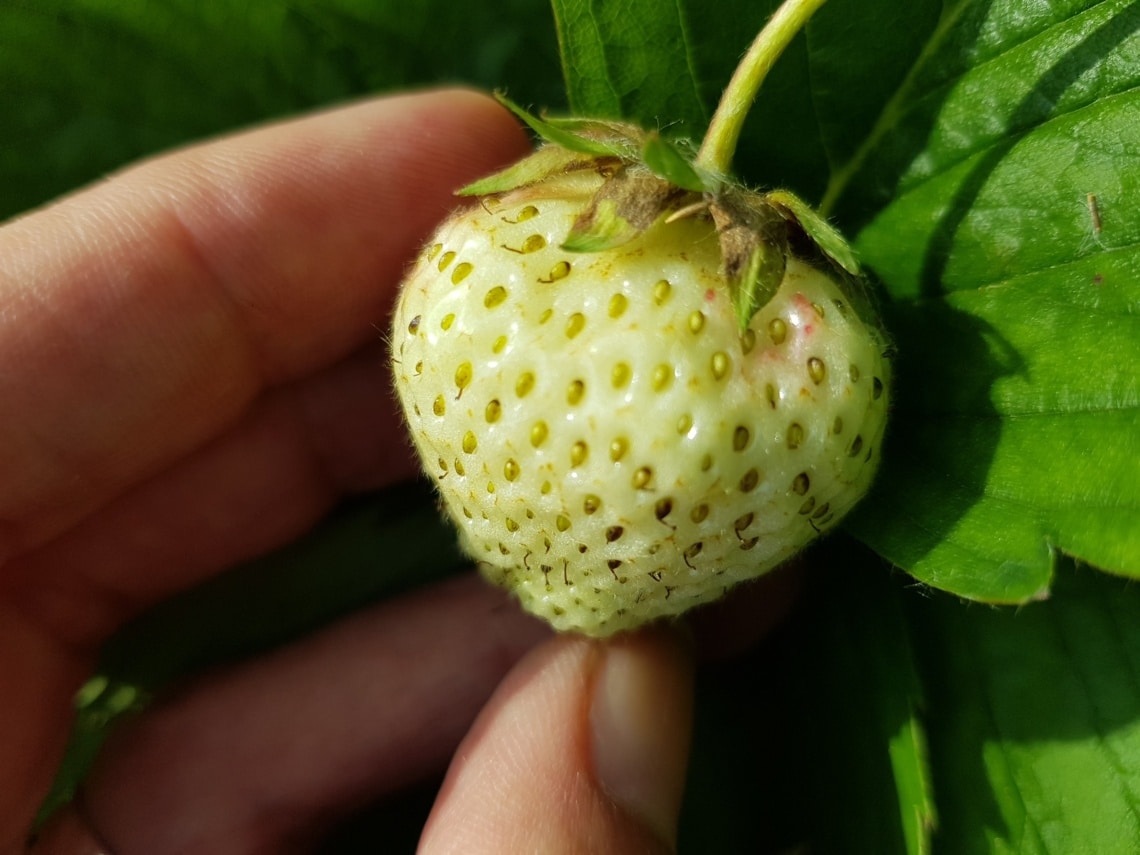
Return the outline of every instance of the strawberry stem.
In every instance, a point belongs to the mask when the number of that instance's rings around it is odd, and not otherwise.
[[[696,167],[723,176],[728,176],[745,119],[768,72],[795,35],[804,27],[812,15],[827,0],[785,0],[758,35],[737,67],[721,98],[695,160]]]

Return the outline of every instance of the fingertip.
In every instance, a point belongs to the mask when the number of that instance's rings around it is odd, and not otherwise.
[[[693,659],[690,649],[676,633],[660,628],[619,638],[607,646],[594,680],[590,711],[593,765],[599,786],[618,806],[648,826],[669,848],[675,848],[678,817],[683,796],[693,714]]]
[[[457,753],[421,840],[421,853],[458,852],[466,853],[527,851],[612,853],[673,851],[686,772],[692,715],[692,655],[670,630],[656,629],[601,642],[561,635],[532,652],[501,685]]]

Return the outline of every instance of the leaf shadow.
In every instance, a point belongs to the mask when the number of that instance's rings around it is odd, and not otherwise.
[[[945,597],[912,598],[908,608],[911,630],[922,667],[927,699],[926,717],[935,790],[942,814],[935,852],[989,851],[997,837],[1014,852],[1043,846],[1050,851],[1091,851],[1136,852],[1140,846],[1140,825],[1135,818],[1137,761],[1135,732],[1140,714],[1140,587],[1068,561],[1059,568],[1054,598],[1019,611],[962,605]],[[1093,843],[1103,826],[1118,827],[1116,849]]]

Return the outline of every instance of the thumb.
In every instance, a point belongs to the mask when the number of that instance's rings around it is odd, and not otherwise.
[[[511,673],[488,704],[457,752],[421,840],[420,853],[500,853],[504,852],[589,853],[673,852],[689,751],[693,701],[693,668],[690,652],[677,636],[660,628],[603,642],[568,636],[556,637],[532,652]]]

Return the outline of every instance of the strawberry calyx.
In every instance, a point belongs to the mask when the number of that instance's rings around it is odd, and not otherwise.
[[[759,194],[697,165],[697,152],[688,141],[669,139],[630,123],[591,119],[538,117],[497,92],[495,96],[540,137],[542,143],[533,154],[500,171],[459,189],[458,195],[487,197],[580,173],[592,172],[604,177],[601,185],[573,223],[561,247],[571,253],[598,253],[622,246],[653,226],[696,215],[710,218],[716,229],[722,253],[723,269],[741,333],[779,288],[793,244],[809,243],[813,251],[807,253],[854,277],[860,270],[853,251],[839,232],[802,200],[784,189]]]

